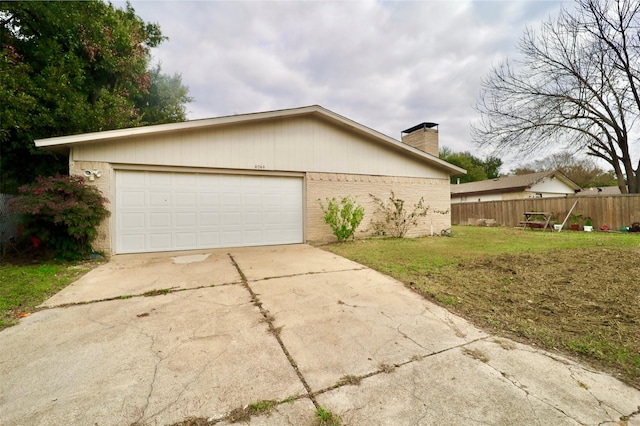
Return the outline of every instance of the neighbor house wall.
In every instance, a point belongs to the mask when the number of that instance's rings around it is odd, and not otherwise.
[[[383,199],[388,199],[392,190],[396,197],[405,200],[405,207],[411,211],[420,198],[424,196],[424,205],[430,207],[428,216],[420,219],[419,226],[410,230],[407,236],[411,237],[436,234],[451,227],[449,179],[410,178],[402,177],[323,173],[306,173],[306,242],[313,244],[332,242],[336,240],[330,228],[323,219],[323,213],[318,201],[320,199],[326,205],[326,198],[333,198],[340,199],[347,196],[355,197],[357,203],[363,206],[365,210],[365,217],[356,234],[357,239],[372,235],[370,224],[373,218],[376,207],[369,193]],[[446,211],[445,215],[433,211]]]
[[[452,195],[451,200],[451,204],[466,203],[471,203],[491,201],[497,201],[513,199],[519,199],[530,198],[533,194],[526,192],[522,190],[517,191],[501,193],[475,194],[460,194]]]
[[[532,192],[531,196],[535,198],[535,194],[542,194],[542,197],[555,197],[575,194],[575,190],[560,180],[555,178],[553,179],[545,179],[531,186],[527,191]]]
[[[70,175],[78,175],[85,179],[86,183],[99,189],[102,194],[108,201],[106,207],[113,215],[113,205],[112,200],[115,195],[114,186],[114,177],[113,169],[109,163],[90,161],[76,161],[70,160],[69,165],[69,171]],[[102,252],[108,256],[111,254],[111,226],[113,219],[110,215],[101,224],[98,228],[98,234],[91,247],[96,251]],[[97,171],[101,171],[101,176],[91,181],[84,174],[85,170]]]

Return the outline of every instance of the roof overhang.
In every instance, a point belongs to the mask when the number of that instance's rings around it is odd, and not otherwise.
[[[292,117],[306,115],[316,115],[355,132],[373,138],[395,150],[402,151],[412,156],[420,158],[447,172],[451,175],[458,175],[465,174],[466,170],[410,146],[354,121],[317,105],[281,110],[194,120],[182,122],[113,130],[41,139],[35,140],[35,146],[54,151],[66,151],[75,145],[97,143],[124,140],[128,138],[194,130],[200,130],[212,127],[242,123],[255,122],[272,119]]]

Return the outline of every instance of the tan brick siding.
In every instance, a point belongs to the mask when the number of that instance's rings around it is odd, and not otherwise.
[[[420,129],[402,136],[402,142],[422,151],[438,157],[439,155],[439,148],[438,131],[435,129]]]
[[[439,234],[442,230],[451,228],[449,179],[412,178],[324,173],[306,173],[306,241],[313,244],[331,242],[336,240],[331,231],[330,227],[324,222],[322,210],[318,202],[320,198],[326,206],[326,198],[341,198],[347,196],[355,197],[357,202],[365,208],[365,216],[355,238],[363,238],[372,234],[370,225],[376,208],[369,194],[373,194],[382,199],[388,198],[393,190],[396,197],[405,200],[405,207],[411,208],[419,201],[420,197],[424,197],[425,205],[430,207],[429,214],[420,220],[419,226],[411,230],[407,236],[411,237],[428,235],[432,233]],[[434,213],[434,210],[447,211],[446,214]]]
[[[107,207],[113,214],[112,205],[112,184],[114,177],[112,168],[109,163],[86,161],[76,161],[70,160],[69,167],[69,171],[70,175],[78,175],[85,178],[87,183],[96,187],[100,190],[103,196],[109,200]],[[113,222],[112,216],[106,218],[98,228],[98,234],[92,245],[93,249],[103,253],[109,257],[112,253],[111,231],[110,227]],[[85,170],[99,170],[102,177],[96,178],[91,182],[84,174]]]

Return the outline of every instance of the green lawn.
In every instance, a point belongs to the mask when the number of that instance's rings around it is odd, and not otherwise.
[[[67,263],[45,262],[40,264],[26,265],[20,265],[4,264],[0,265],[0,330],[15,324],[18,319],[18,315],[33,312],[37,306],[91,269],[92,265],[88,263]]]
[[[394,277],[416,291],[491,332],[511,337],[572,355],[612,372],[640,389],[640,249],[640,235],[619,233],[549,232],[503,228],[453,227],[453,237],[428,237],[416,239],[373,239],[330,245],[324,248]]]

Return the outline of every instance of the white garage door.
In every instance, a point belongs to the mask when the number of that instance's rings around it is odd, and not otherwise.
[[[303,243],[303,212],[302,179],[294,177],[275,177],[133,171],[116,171],[116,253],[129,253],[280,244]]]

